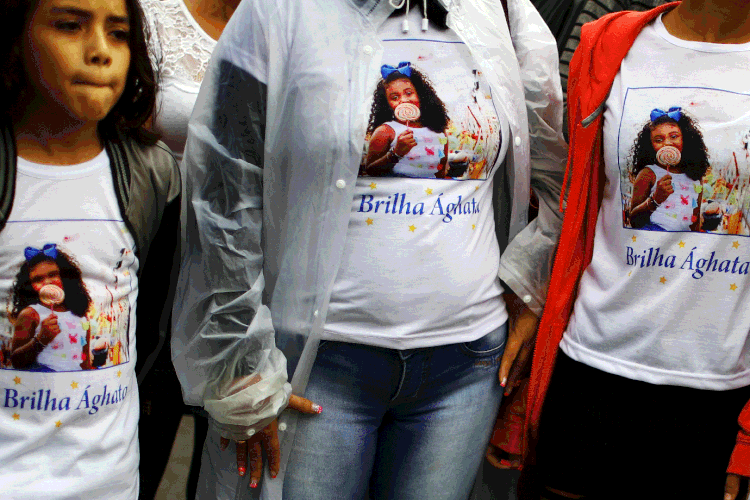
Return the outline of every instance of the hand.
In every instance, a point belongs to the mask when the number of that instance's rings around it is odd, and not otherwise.
[[[40,332],[38,336],[40,342],[46,346],[48,344],[53,341],[56,336],[60,333],[60,330],[56,314],[53,312],[46,318],[41,322]]]
[[[522,463],[520,455],[512,454],[508,453],[492,444],[489,444],[485,456],[490,463],[490,464],[499,469],[520,469]]]
[[[672,178],[670,174],[667,174],[658,181],[653,196],[654,201],[658,204],[663,203],[674,191],[672,184]]]
[[[396,143],[393,149],[396,154],[401,157],[406,156],[412,148],[418,144],[414,138],[412,129],[408,129],[401,133],[397,138]]]
[[[728,474],[725,485],[725,489],[724,500],[742,500],[737,498],[740,488],[740,476],[733,474]]]
[[[501,362],[498,376],[501,384],[505,389],[504,395],[508,396],[517,385],[526,369],[532,355],[538,321],[538,317],[515,295],[504,294],[510,313],[510,329],[506,346]]]
[[[248,440],[236,442],[236,453],[239,476],[244,476],[249,469],[251,479],[250,488],[256,488],[262,475],[263,465],[262,448],[268,459],[271,477],[275,478],[279,472],[280,464],[280,448],[278,436],[278,422],[275,418],[268,426]],[[304,398],[291,394],[287,408],[294,409],[306,414],[319,414],[323,410],[320,406]],[[223,452],[229,444],[229,439],[222,437],[220,441],[220,448]]]

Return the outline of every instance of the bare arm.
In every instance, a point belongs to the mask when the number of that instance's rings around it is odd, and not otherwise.
[[[643,168],[638,174],[634,183],[633,192],[630,210],[630,222],[632,227],[639,228],[647,224],[650,220],[651,213],[656,210],[658,205],[661,201],[650,198],[650,192],[653,185],[656,181],[656,176],[650,168]]]
[[[40,317],[34,309],[27,306],[19,315],[16,321],[11,347],[11,359],[14,368],[25,368],[36,360],[37,356],[56,335],[59,331],[56,315],[52,314],[43,322],[43,330],[39,335],[45,339],[35,339],[34,333],[40,321]],[[47,339],[51,334],[51,338]]]

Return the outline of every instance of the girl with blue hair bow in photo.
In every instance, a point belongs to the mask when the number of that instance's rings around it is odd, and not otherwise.
[[[450,120],[444,104],[426,77],[409,62],[403,61],[395,67],[387,64],[381,65],[381,78],[374,93],[367,133],[370,138],[368,152],[365,164],[365,174],[373,176],[382,176],[386,175],[412,177],[445,178],[447,174],[448,144],[447,140],[442,140],[445,144],[441,155],[429,157],[418,147],[420,140],[429,137],[433,139],[432,143],[437,144],[440,138],[446,139],[445,131]],[[402,105],[414,105],[419,111],[412,120],[406,120],[395,110]],[[426,169],[417,166],[426,164],[430,167]]]
[[[657,108],[651,111],[649,120],[642,128],[635,140],[629,158],[630,174],[633,179],[633,192],[629,217],[632,228],[660,231],[697,231],[701,229],[702,179],[709,167],[707,150],[702,134],[693,119],[678,107],[670,107],[667,112]]]

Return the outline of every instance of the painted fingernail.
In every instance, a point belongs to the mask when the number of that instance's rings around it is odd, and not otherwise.
[[[313,403],[312,407],[313,411],[314,411],[319,414],[322,413],[322,406],[321,406],[317,404]]]
[[[275,479],[276,478],[278,473],[273,473],[272,471],[271,476],[271,478]]]
[[[504,377],[501,382],[500,384],[502,388],[506,387],[507,381],[507,377]]]
[[[258,484],[258,483],[257,479],[252,479],[250,483],[250,487],[253,488],[257,488]]]
[[[240,476],[244,476],[246,473],[246,468],[242,466],[238,467],[238,472]]]

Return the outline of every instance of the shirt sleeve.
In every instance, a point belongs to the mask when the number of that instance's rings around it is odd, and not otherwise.
[[[511,37],[519,64],[526,102],[530,138],[531,186],[540,202],[538,216],[508,244],[500,262],[500,279],[511,289],[539,316],[542,312],[558,239],[562,226],[562,214],[558,209],[567,155],[567,148],[562,132],[563,103],[556,41],[539,14],[528,0],[515,0],[509,3],[509,21]]]
[[[745,406],[740,415],[738,420],[740,426],[735,447],[731,457],[727,472],[743,476],[750,477],[750,401]]]
[[[270,310],[264,303],[263,246],[263,169],[269,47],[267,32],[275,2],[245,0],[238,8],[217,44],[190,121],[183,164],[182,251],[181,266],[173,312],[172,356],[186,403],[205,407],[224,437],[242,441],[264,427],[287,405],[291,387],[287,380],[286,358],[276,346]]]

